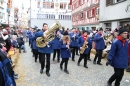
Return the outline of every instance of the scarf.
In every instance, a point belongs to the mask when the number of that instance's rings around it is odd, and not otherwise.
[[[127,40],[122,39],[122,37],[121,36],[117,36],[117,39],[121,41],[123,46],[124,46],[124,45],[126,41]]]
[[[98,32],[99,35],[102,36],[101,32]]]
[[[128,55],[130,58],[130,41],[128,44]]]
[[[68,43],[68,37],[66,37],[65,42],[66,40],[66,46]]]
[[[89,36],[86,36],[82,35],[82,36],[84,40],[85,42],[88,37]]]

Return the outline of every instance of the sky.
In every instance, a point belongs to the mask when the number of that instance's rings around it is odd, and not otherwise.
[[[29,8],[30,6],[30,0],[12,0],[14,1],[14,5],[15,7],[19,7],[22,8],[22,2],[24,7],[25,8]]]

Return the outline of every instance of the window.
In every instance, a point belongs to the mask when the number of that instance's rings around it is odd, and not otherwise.
[[[78,3],[76,3],[76,8],[78,8]]]
[[[68,5],[68,9],[72,10],[71,9],[71,5]]]
[[[43,8],[51,8],[51,3],[49,2],[43,2]]]
[[[105,23],[106,27],[107,28],[111,28],[111,23]]]
[[[90,10],[89,13],[89,17],[92,17],[92,12],[94,11]]]
[[[118,3],[123,1],[127,1],[125,0],[113,0],[114,2],[112,3]]]
[[[99,15],[99,8],[96,8],[96,15]]]
[[[40,2],[37,2],[37,8],[40,8]]]
[[[63,9],[66,9],[67,4],[65,2],[63,5]]]
[[[83,13],[81,13],[81,18],[83,18]]]
[[[51,8],[54,8],[54,3],[51,3]]]
[[[125,0],[106,0],[106,6],[112,5],[120,2],[127,1]]]
[[[80,0],[80,5],[84,4],[84,0]]]
[[[46,4],[47,3],[43,2],[43,8],[46,8]]]
[[[60,9],[63,9],[63,3],[60,3]]]

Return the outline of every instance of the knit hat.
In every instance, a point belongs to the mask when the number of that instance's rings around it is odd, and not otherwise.
[[[62,34],[64,35],[68,35],[68,32],[66,31]]]
[[[83,35],[86,31],[87,34],[89,32],[85,30],[83,30]]]
[[[102,26],[99,30],[99,31],[103,31],[103,30]]]
[[[127,29],[123,28],[120,28],[119,31],[119,35],[123,33],[124,32],[128,32]]]

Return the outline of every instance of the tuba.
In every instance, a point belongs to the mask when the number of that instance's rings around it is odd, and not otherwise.
[[[55,38],[54,31],[61,27],[60,23],[57,21],[49,28],[49,29],[44,32],[44,35],[46,35],[46,38],[42,37],[38,37],[36,40],[36,46],[42,48],[46,46],[46,42],[50,42],[51,41]]]
[[[87,38],[83,45],[81,49],[80,50],[80,54],[83,54],[86,48],[88,48],[87,43],[88,45]]]

